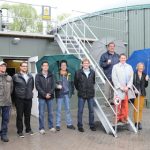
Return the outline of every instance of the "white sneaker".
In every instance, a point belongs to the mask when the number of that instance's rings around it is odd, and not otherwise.
[[[43,129],[42,128],[39,132],[41,133],[39,134],[45,134],[45,130]]]
[[[53,128],[48,129],[52,132],[56,132],[56,130],[57,129]]]

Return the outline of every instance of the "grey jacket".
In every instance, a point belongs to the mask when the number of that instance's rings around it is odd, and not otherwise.
[[[132,67],[128,64],[125,64],[123,68],[121,63],[119,63],[113,66],[112,75],[112,80],[115,88],[117,92],[118,93],[114,93],[115,95],[113,96],[117,96],[122,100],[123,100],[125,96],[125,92],[123,92],[123,89],[126,85],[129,88],[128,93],[128,99],[132,99],[135,98],[135,94],[133,90],[133,71]]]
[[[0,74],[0,106],[10,106],[12,102],[11,100],[11,96],[13,89],[13,82],[11,77],[6,73],[4,74]]]

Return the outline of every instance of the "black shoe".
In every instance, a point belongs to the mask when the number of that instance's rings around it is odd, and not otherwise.
[[[27,131],[26,134],[33,135],[34,135],[34,133],[31,129],[31,131]]]
[[[19,137],[24,138],[24,134],[22,133],[18,133],[18,135]]]
[[[96,128],[94,127],[90,127],[91,131],[96,131]]]
[[[70,129],[75,130],[75,127],[72,125],[67,125],[67,128]]]
[[[9,142],[9,140],[7,136],[8,135],[2,135],[1,138],[2,141],[5,142]]]
[[[136,129],[138,125],[138,130],[142,130],[142,124],[140,123],[135,123],[135,124]]]
[[[60,131],[60,127],[58,126],[56,126],[56,131]]]
[[[82,128],[78,128],[79,133],[80,132],[84,132],[84,129]]]
[[[138,130],[142,130],[142,125],[139,121],[138,126]]]

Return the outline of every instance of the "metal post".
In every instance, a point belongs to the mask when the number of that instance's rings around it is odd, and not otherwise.
[[[0,31],[2,31],[2,10],[0,8]]]

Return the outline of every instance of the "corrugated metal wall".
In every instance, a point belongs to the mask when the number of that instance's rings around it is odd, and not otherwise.
[[[124,42],[128,43],[128,50],[130,55],[134,50],[144,49],[145,48],[150,48],[150,8],[142,8],[140,9],[134,9],[128,10],[127,15],[128,13],[128,22],[127,24],[126,17],[126,11],[118,11],[102,14],[104,15],[95,15],[84,18],[83,19],[88,25],[95,34],[99,39],[106,37],[113,37],[117,39],[123,40]],[[150,88],[150,84],[149,87],[147,89],[147,96],[149,103],[148,101],[149,108],[150,106],[150,92],[149,94]],[[76,22],[81,30],[83,30],[83,25],[82,27],[80,21],[76,21]],[[86,33],[86,37],[88,38],[92,38],[91,34],[89,32],[85,31]],[[128,28],[128,33],[127,35],[126,28],[127,26]],[[74,28],[78,33],[80,32],[78,30]],[[81,33],[80,36],[82,37]]]

